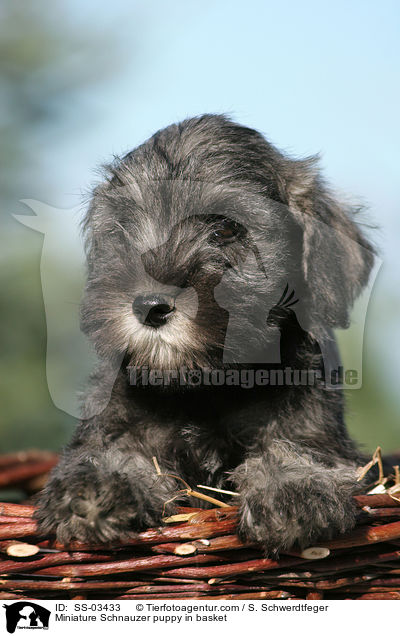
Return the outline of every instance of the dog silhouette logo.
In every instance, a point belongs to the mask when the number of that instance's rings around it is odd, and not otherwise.
[[[7,605],[3,605],[6,612],[6,626],[8,633],[14,633],[16,629],[48,629],[49,619],[51,612],[47,609],[35,603],[28,601],[21,601]]]

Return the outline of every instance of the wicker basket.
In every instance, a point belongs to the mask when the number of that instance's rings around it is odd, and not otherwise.
[[[294,550],[276,560],[267,558],[256,545],[243,543],[236,534],[237,510],[233,507],[217,507],[207,510],[192,508],[179,508],[179,515],[168,519],[163,527],[146,530],[123,545],[103,546],[90,546],[74,543],[65,548],[56,543],[53,537],[38,536],[33,516],[34,505],[0,502],[0,599],[289,599],[400,599],[400,496],[383,493],[355,497],[359,509],[357,525],[353,531],[332,541],[301,551]],[[0,488],[18,487],[25,498],[43,485],[49,470],[57,462],[57,456],[48,452],[29,451],[0,457]]]

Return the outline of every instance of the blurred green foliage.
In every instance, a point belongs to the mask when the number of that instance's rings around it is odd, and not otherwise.
[[[1,343],[0,368],[0,451],[32,447],[56,449],[69,438],[75,419],[58,410],[51,401],[46,380],[46,325],[40,277],[40,260],[43,236],[24,227],[12,218],[12,213],[20,212],[18,201],[27,195],[40,200],[51,195],[51,187],[41,169],[43,149],[39,139],[54,127],[58,133],[67,125],[74,134],[79,135],[79,121],[85,121],[81,109],[76,109],[81,91],[86,90],[90,82],[100,82],[106,77],[110,55],[88,25],[71,24],[64,2],[27,3],[22,0],[16,0],[0,7],[0,75],[2,98],[0,113],[0,219],[1,227],[0,274],[0,315]],[[68,264],[54,261],[54,275]]]
[[[390,320],[387,316],[397,316],[398,312],[390,311],[389,303],[385,306],[377,307],[373,288],[368,309],[363,344],[362,367],[362,387],[358,389],[345,391],[347,410],[346,421],[351,434],[356,439],[363,450],[371,452],[375,450],[377,446],[381,446],[385,454],[400,450],[400,437],[398,412],[399,408],[394,389],[394,382],[390,381],[390,375],[393,370],[389,368],[384,358],[386,349],[381,347],[382,329],[390,329]],[[338,332],[338,339],[344,368],[351,368],[351,360],[354,347],[352,335],[354,327],[349,330]],[[361,322],[357,306],[353,314],[355,322]],[[360,323],[356,328],[361,328]]]

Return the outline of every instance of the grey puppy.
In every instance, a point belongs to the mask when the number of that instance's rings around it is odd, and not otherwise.
[[[347,530],[356,523],[352,495],[357,491],[356,468],[364,461],[344,426],[342,391],[327,389],[327,375],[339,365],[332,328],[348,326],[348,311],[366,283],[373,263],[373,251],[348,209],[336,201],[321,179],[315,159],[291,160],[273,147],[259,133],[218,115],[203,115],[166,128],[108,168],[105,181],[95,189],[84,227],[87,239],[88,281],[82,308],[82,327],[94,343],[101,361],[87,393],[83,418],[39,498],[37,517],[42,531],[54,531],[62,542],[73,540],[103,542],[121,539],[130,532],[159,524],[162,516],[186,497],[175,497],[182,484],[172,474],[190,483],[237,491],[240,514],[239,530],[244,537],[261,542],[267,554],[276,554],[297,543],[302,546]],[[115,381],[109,403],[100,415],[90,416],[114,374]],[[298,382],[286,370],[314,372],[313,381]],[[236,381],[253,373],[260,381],[251,386]],[[158,461],[162,475],[156,473],[153,457]],[[281,381],[271,383],[272,371]]]

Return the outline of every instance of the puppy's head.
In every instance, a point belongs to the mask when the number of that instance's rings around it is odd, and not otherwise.
[[[373,260],[373,251],[353,220],[351,211],[338,203],[325,186],[318,172],[315,160],[294,161],[285,157],[255,131],[238,125],[221,116],[205,115],[162,130],[141,146],[107,168],[106,181],[96,188],[85,220],[89,273],[82,309],[82,327],[95,343],[100,356],[111,360],[126,355],[131,364],[161,369],[192,368],[268,361],[268,353],[280,334],[275,320],[267,320],[287,289],[295,290],[302,326],[319,335],[328,327],[346,327],[353,302],[367,281]]]

